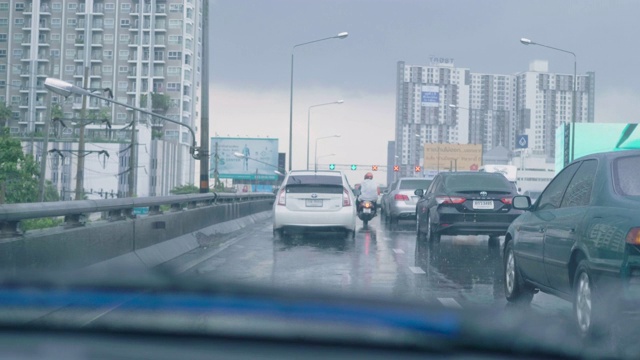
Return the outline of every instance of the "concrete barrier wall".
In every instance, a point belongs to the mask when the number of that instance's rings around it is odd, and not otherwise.
[[[150,265],[159,263],[169,258],[178,256],[199,246],[198,238],[207,235],[199,235],[200,230],[240,218],[271,210],[272,200],[257,200],[244,202],[220,204],[168,213],[109,222],[105,221],[92,222],[82,227],[71,229],[58,228],[45,230],[31,231],[20,237],[0,239],[0,271],[14,273],[21,271],[52,268],[57,269],[72,269],[81,268],[120,257],[134,254],[139,251],[146,254],[153,253],[155,248],[162,248],[162,244],[170,245],[159,255],[148,261]],[[183,240],[169,242],[176,239]]]

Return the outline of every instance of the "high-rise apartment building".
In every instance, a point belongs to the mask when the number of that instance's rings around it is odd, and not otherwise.
[[[562,122],[572,122],[572,109],[574,97],[573,82],[573,74],[553,74],[548,72],[548,61],[532,61],[528,71],[517,74],[518,89],[517,104],[517,116],[516,131],[520,134],[527,134],[529,138],[529,148],[535,154],[549,158],[555,158],[555,130]],[[595,72],[589,72],[585,75],[577,75],[576,108],[576,122],[594,122],[595,114],[594,108],[595,102]]]
[[[414,165],[423,165],[423,151],[425,143],[454,143],[467,144],[469,140],[469,121],[468,108],[470,92],[470,71],[466,68],[455,68],[452,59],[433,58],[429,66],[419,66],[407,65],[402,61],[397,64],[396,134],[395,140],[397,161],[401,166],[400,176],[414,176]]]
[[[95,186],[113,190],[121,196],[127,196],[131,129],[131,121],[138,120],[137,169],[137,195],[165,195],[175,186],[194,183],[195,164],[189,153],[191,138],[186,128],[142,115],[135,111],[89,98],[86,105],[87,115],[82,119],[82,97],[73,95],[66,99],[47,91],[43,84],[47,77],[58,78],[78,86],[97,91],[111,90],[115,100],[153,111],[195,128],[199,122],[202,56],[202,0],[46,0],[0,1],[0,102],[11,108],[12,118],[5,126],[17,137],[21,137],[28,150],[38,157],[46,120],[50,122],[50,111],[59,103],[63,121],[52,123],[49,149],[65,150],[67,167],[56,168],[48,167],[48,176],[63,194],[73,193],[76,156],[85,156],[89,167],[96,159],[90,155],[72,153],[77,148],[78,126],[71,125],[74,118],[76,123],[93,121],[86,129],[86,141],[111,148],[118,142],[118,148],[109,160],[118,162],[118,171],[103,179],[104,183]],[[102,122],[103,118],[111,122],[110,132]]]
[[[471,72],[469,68],[455,68],[452,59],[432,58],[429,66],[413,66],[398,61],[397,75],[395,157],[393,163],[401,165],[401,176],[414,176],[415,165],[423,165],[423,143],[482,144],[484,153],[500,146],[513,152],[517,135],[529,135],[529,155],[551,158],[555,155],[555,131],[560,122],[571,122],[573,99],[573,75],[555,74],[549,73],[547,61],[533,61],[528,71],[517,74],[487,74]],[[576,98],[576,122],[594,122],[595,73],[589,72],[585,75],[578,75]]]

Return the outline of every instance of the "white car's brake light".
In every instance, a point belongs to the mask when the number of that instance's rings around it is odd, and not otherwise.
[[[285,206],[286,204],[286,192],[284,187],[280,192],[278,196],[278,205]]]
[[[343,189],[343,207],[350,206],[351,206],[351,201],[347,189]]]

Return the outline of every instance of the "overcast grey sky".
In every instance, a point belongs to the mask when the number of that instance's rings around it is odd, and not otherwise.
[[[373,135],[380,146],[393,138],[396,62],[402,59],[410,64],[426,65],[430,55],[453,57],[457,67],[467,67],[476,72],[511,74],[526,70],[530,61],[536,59],[549,60],[551,72],[571,73],[574,69],[571,56],[535,46],[522,46],[518,40],[524,36],[541,43],[573,51],[578,55],[578,72],[596,71],[596,121],[619,122],[637,122],[640,110],[638,72],[639,52],[636,39],[640,31],[640,1],[604,1],[560,0],[538,1],[497,0],[491,1],[449,0],[215,0],[210,3],[212,130],[222,134],[279,137],[281,152],[287,149],[290,56],[292,45],[348,31],[350,36],[344,40],[333,40],[297,48],[295,60],[295,118],[294,163],[299,146],[306,145],[306,123],[308,106],[344,98],[345,105],[320,108],[313,111],[313,122],[321,129],[311,130],[316,137],[340,130],[343,137],[330,147],[343,153],[355,150],[345,145],[358,139],[348,135],[366,129],[376,129]],[[358,160],[383,163],[387,148],[372,154],[357,154]]]

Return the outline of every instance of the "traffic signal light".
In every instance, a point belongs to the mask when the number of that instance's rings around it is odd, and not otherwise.
[[[355,165],[351,165],[351,170],[357,170],[357,165],[353,164]]]
[[[335,170],[336,167],[335,164],[330,164],[329,167],[330,170]]]
[[[398,172],[400,171],[400,167],[398,165],[394,165],[393,170],[394,172]]]
[[[415,172],[421,172],[421,167],[419,166],[415,166]]]
[[[377,165],[373,165],[372,167],[372,171],[378,171],[378,166]]]

